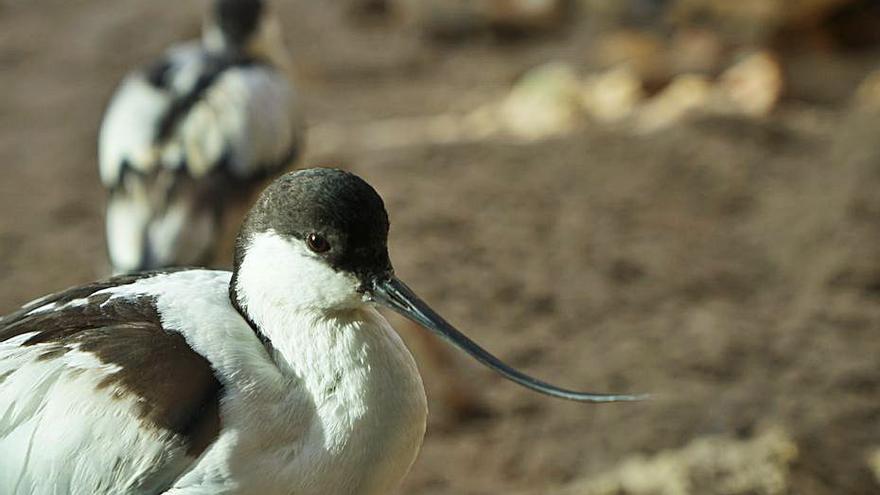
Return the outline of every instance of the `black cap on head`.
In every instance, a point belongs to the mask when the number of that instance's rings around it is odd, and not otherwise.
[[[518,384],[547,395],[581,402],[608,402],[641,400],[644,396],[581,392],[560,388],[532,377],[511,367],[481,347],[445,320],[393,274],[387,251],[388,218],[381,198],[369,184],[351,173],[333,169],[309,169],[286,174],[278,179],[265,190],[247,217],[238,238],[233,283],[229,286],[232,303],[247,318],[247,310],[241,306],[235,284],[251,234],[272,231],[281,236],[302,240],[315,254],[324,258],[333,268],[355,274],[359,278],[362,301],[371,301],[397,312],[458,347],[485,365]]]
[[[320,253],[333,268],[354,273],[363,279],[391,272],[391,264],[387,252],[388,218],[382,199],[370,185],[356,175],[337,169],[317,168],[297,171],[286,174],[275,180],[261,195],[243,224],[236,248],[235,267],[240,266],[248,238],[253,234],[271,230],[281,236],[307,241],[310,235],[316,235],[326,242],[327,250]]]
[[[216,0],[214,4],[214,15],[215,21],[226,38],[234,44],[245,44],[257,28],[265,6],[264,0]]]

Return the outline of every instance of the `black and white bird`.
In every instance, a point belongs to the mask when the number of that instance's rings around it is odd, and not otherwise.
[[[265,190],[245,220],[238,237],[233,272],[194,269],[126,275],[41,298],[0,320],[0,494],[217,494],[386,495],[396,488],[414,461],[423,439],[427,412],[425,393],[414,361],[400,339],[373,306],[383,305],[413,320],[515,382],[545,394],[585,402],[636,400],[636,396],[580,393],[557,388],[513,370],[456,330],[395,277],[386,247],[389,222],[381,197],[358,176],[334,169],[310,169],[282,175]]]
[[[264,181],[280,173],[292,163],[302,147],[304,127],[296,93],[291,85],[288,55],[281,38],[280,26],[266,0],[214,0],[206,21],[202,40],[173,46],[160,60],[130,74],[118,88],[105,114],[99,135],[99,160],[101,180],[109,192],[106,216],[106,233],[111,266],[118,273],[185,265],[201,265],[209,262],[221,232],[225,211],[247,202],[265,185]]]

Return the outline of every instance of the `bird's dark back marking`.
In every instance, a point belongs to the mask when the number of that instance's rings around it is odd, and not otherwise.
[[[22,331],[17,331],[19,324],[28,318],[28,313],[39,307],[53,303],[59,306],[69,303],[74,300],[85,298],[97,292],[114,287],[124,286],[160,273],[170,273],[170,270],[155,272],[128,274],[118,276],[107,279],[69,288],[60,292],[55,293],[26,304],[17,310],[5,316],[0,316],[0,343],[32,330]]]
[[[205,69],[191,89],[174,100],[168,110],[158,122],[156,130],[157,143],[162,143],[168,140],[176,129],[176,127],[188,113],[196,103],[198,103],[207,91],[224,72],[232,68],[252,66],[261,63],[258,59],[233,53],[228,53],[220,55],[207,55],[205,61]]]
[[[110,294],[92,295],[98,291],[115,286],[125,285],[156,273],[128,275],[64,291],[0,320],[0,342],[31,332],[39,332],[21,344],[26,347],[44,343],[45,348],[37,359],[50,360],[61,356],[76,345],[80,351],[90,353],[106,364],[115,364],[122,369],[109,375],[98,385],[98,389],[109,389],[114,397],[137,396],[140,417],[154,426],[180,435],[188,445],[188,455],[197,456],[218,437],[220,427],[219,404],[222,388],[207,360],[191,349],[181,334],[163,328],[154,298],[150,296],[110,298]],[[28,315],[27,311],[52,302],[62,308]],[[63,306],[66,302],[85,297],[88,303],[81,305]]]
[[[145,77],[149,84],[158,89],[163,90],[169,89],[171,81],[169,77],[173,64],[170,58],[166,56],[150,65],[145,70]]]

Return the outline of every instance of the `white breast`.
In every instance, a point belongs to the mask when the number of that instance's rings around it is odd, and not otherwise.
[[[223,408],[224,431],[229,432],[208,455],[218,457],[205,465],[214,470],[219,463],[237,483],[242,493],[350,494],[354,495],[389,494],[395,489],[414,461],[424,435],[426,412],[424,393],[413,362],[400,341],[376,314],[364,313],[363,319],[342,324],[330,321],[312,327],[303,336],[299,361],[286,366],[280,353],[276,357],[284,369],[281,376],[259,386],[238,388],[231,392]]]
[[[414,361],[396,333],[375,310],[365,307],[333,315],[299,312],[282,319],[286,338],[277,343],[275,355],[270,357],[252,331],[227,300],[227,273],[200,270],[173,273],[161,279],[162,290],[157,301],[165,326],[178,328],[195,350],[210,360],[226,390],[221,403],[221,436],[174,487],[187,494],[186,488],[210,489],[205,493],[326,494],[379,495],[393,492],[414,461],[424,434],[427,409],[423,387]],[[149,286],[159,277],[130,285],[128,291],[158,292]]]

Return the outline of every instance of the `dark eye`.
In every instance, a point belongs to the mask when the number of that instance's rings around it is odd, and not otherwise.
[[[316,253],[324,253],[330,250],[331,246],[324,236],[316,233],[312,233],[307,236],[306,242],[310,250]]]

